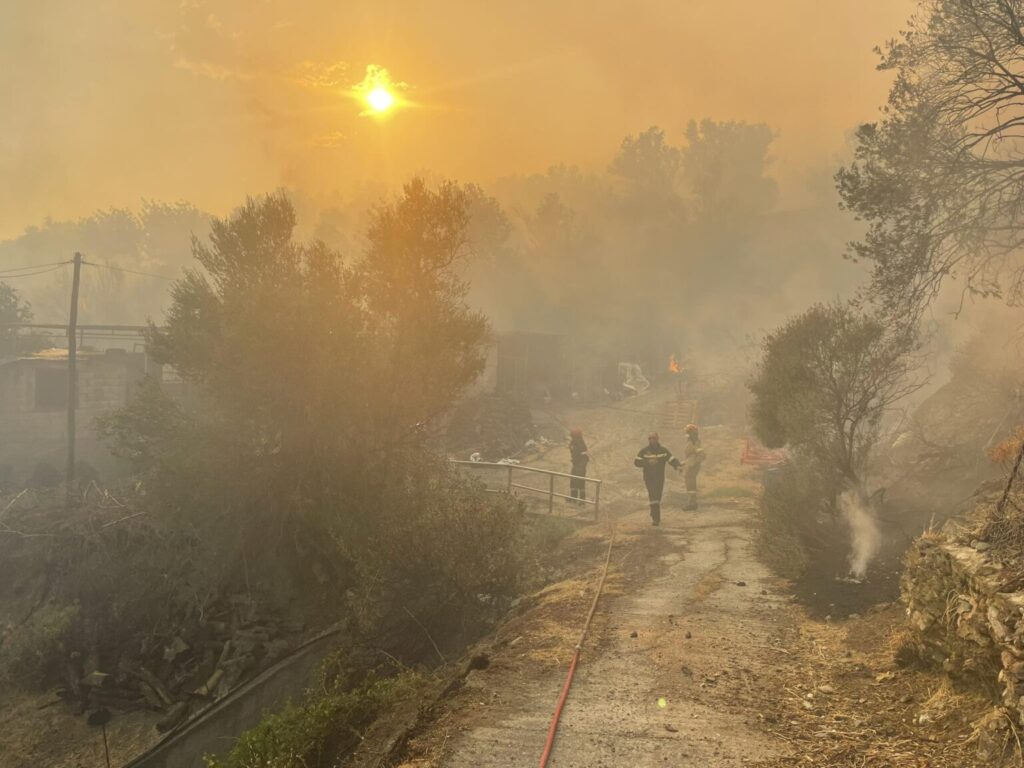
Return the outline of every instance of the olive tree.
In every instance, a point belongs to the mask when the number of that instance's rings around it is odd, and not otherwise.
[[[913,376],[919,340],[913,330],[895,329],[848,304],[817,304],[768,335],[763,344],[764,355],[749,385],[753,398],[751,413],[755,434],[769,447],[787,446],[814,466],[826,478],[835,494],[845,487],[862,488],[872,449],[876,445],[883,416],[893,405],[923,384]]]
[[[869,224],[865,235],[851,246],[851,256],[873,263],[871,294],[891,314],[918,314],[934,297],[948,278],[958,279],[965,295],[996,296],[1015,306],[1024,300],[1024,143],[1024,0],[921,0],[906,30],[882,49],[880,68],[896,74],[881,121],[859,127],[854,161],[836,175],[844,206]]]

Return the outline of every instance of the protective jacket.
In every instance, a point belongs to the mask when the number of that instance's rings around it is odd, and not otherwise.
[[[691,438],[687,443],[684,449],[684,460],[688,470],[697,470],[703,462],[705,457],[705,452],[700,443],[699,439],[695,440]]]
[[[572,469],[571,474],[576,475],[585,475],[589,459],[589,455],[587,447],[583,439],[579,438],[571,441],[569,446]]]
[[[634,462],[635,466],[643,469],[645,483],[664,481],[666,464],[670,464],[677,469],[680,465],[679,460],[672,455],[671,451],[659,444],[647,445],[640,449]]]

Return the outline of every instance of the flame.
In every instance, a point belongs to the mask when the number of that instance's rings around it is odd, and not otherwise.
[[[670,355],[668,367],[668,371],[672,373],[676,374],[680,373],[680,367],[678,363],[674,354]]]

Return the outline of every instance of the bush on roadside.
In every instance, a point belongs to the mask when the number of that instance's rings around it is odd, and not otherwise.
[[[0,674],[15,683],[31,687],[66,681],[69,674],[79,673],[86,657],[107,670],[114,668],[122,652],[143,634],[158,635],[175,632],[208,609],[223,578],[216,555],[190,530],[171,525],[141,505],[145,501],[126,489],[109,496],[88,498],[69,516],[62,491],[34,492],[12,502],[4,521],[16,533],[0,538],[0,576],[6,588],[0,597],[7,611],[22,618],[4,629],[0,651]]]
[[[523,554],[521,528],[523,513],[517,500],[503,494],[488,494],[481,485],[461,476],[444,461],[422,455],[405,466],[405,482],[384,488],[372,534],[358,553],[351,554],[357,570],[352,596],[362,626],[368,631],[391,627],[397,622],[407,624],[405,635],[421,638],[425,630],[435,637],[454,639],[462,632],[474,632],[481,619],[493,617],[513,594],[519,578]]]
[[[760,555],[773,570],[784,578],[796,579],[803,575],[809,561],[810,546],[817,533],[815,529],[818,513],[827,505],[830,498],[827,482],[808,470],[790,462],[766,473],[760,508],[760,522],[757,541]]]
[[[69,650],[78,644],[77,640],[82,632],[81,612],[78,605],[47,605],[38,610],[26,621],[6,634],[0,647],[0,680],[20,685],[41,686],[55,679],[61,664],[69,655]]]
[[[360,686],[351,690],[339,680],[324,679],[318,689],[309,692],[301,703],[290,703],[280,712],[267,716],[254,728],[244,733],[224,757],[206,756],[206,766],[210,768],[323,768],[338,765],[338,758],[352,750],[361,740],[361,731],[378,717],[396,704],[416,694],[424,681],[415,672],[404,672],[394,677],[378,678],[371,676]]]

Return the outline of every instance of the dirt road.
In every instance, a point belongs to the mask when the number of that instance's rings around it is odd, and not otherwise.
[[[786,744],[754,726],[760,713],[749,708],[750,692],[763,689],[785,653],[774,644],[793,619],[793,610],[751,550],[753,495],[757,476],[738,467],[740,436],[725,428],[707,429],[703,438],[709,457],[703,483],[704,501],[697,512],[681,512],[681,475],[670,476],[661,528],[651,527],[644,492],[632,459],[649,429],[658,425],[662,402],[652,397],[627,409],[584,411],[564,415],[583,426],[594,458],[592,474],[606,478],[607,522],[578,535],[583,541],[616,533],[609,581],[587,640],[550,763],[554,766],[743,766],[785,753]],[[598,556],[575,578],[556,584],[527,602],[488,645],[489,667],[469,674],[464,688],[446,702],[433,727],[419,738],[411,764],[462,767],[535,765],[543,749],[546,733],[599,570]],[[682,434],[662,434],[664,444],[681,451]]]

